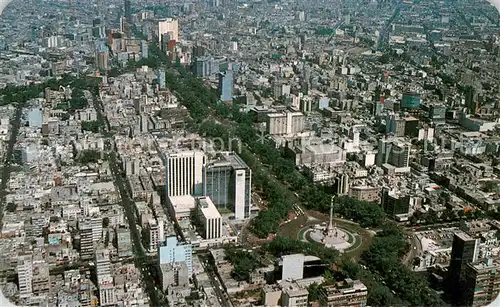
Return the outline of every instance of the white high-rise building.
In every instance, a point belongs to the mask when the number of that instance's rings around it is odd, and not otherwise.
[[[30,297],[32,294],[33,266],[33,262],[32,255],[23,255],[19,257],[17,265],[17,271],[19,282],[19,294],[21,298]]]
[[[202,195],[203,185],[203,167],[205,163],[205,154],[201,151],[188,151],[179,153],[169,154],[166,157],[166,178],[167,196]]]
[[[178,21],[177,19],[169,18],[165,18],[167,19],[160,20],[158,23],[158,34],[160,45],[162,42],[162,38],[163,34],[171,34],[169,35],[172,40],[178,41],[179,39],[179,30]]]
[[[125,172],[127,176],[134,175],[139,175],[140,173],[141,166],[140,161],[137,157],[129,156],[123,156],[123,161]]]
[[[103,237],[103,228],[102,226],[103,222],[102,218],[93,218],[91,219],[92,235],[92,239],[94,243],[100,242]]]
[[[217,239],[221,237],[221,216],[217,209],[209,197],[198,197],[196,201],[198,216],[199,220],[203,226],[204,231],[203,236],[206,239]]]
[[[116,304],[116,298],[115,291],[114,282],[113,278],[111,274],[111,266],[109,250],[105,249],[98,249],[95,254],[98,286],[99,290],[99,298],[100,306],[108,306]]]

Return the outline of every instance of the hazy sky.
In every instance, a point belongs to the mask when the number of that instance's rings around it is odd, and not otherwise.
[[[13,0],[0,0],[0,14],[1,14],[3,10],[7,5],[7,4],[11,2]],[[500,0],[487,0],[491,3],[499,10],[500,13]]]

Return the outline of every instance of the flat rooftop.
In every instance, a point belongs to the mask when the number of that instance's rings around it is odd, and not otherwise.
[[[233,152],[221,152],[221,153],[217,155],[215,159],[211,161],[210,162],[207,166],[208,167],[230,167],[236,170],[239,169],[249,169],[248,165],[235,153]]]
[[[198,206],[204,217],[208,219],[212,219],[221,218],[221,216],[219,212],[209,197],[200,197],[196,199]]]
[[[170,195],[169,200],[174,210],[176,215],[182,213],[188,212],[194,209],[196,206],[195,200],[193,196],[189,195],[185,195],[183,196],[171,196]]]

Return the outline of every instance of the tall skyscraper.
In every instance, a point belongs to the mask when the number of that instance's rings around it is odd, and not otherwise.
[[[231,102],[233,98],[233,74],[232,70],[228,70],[224,73],[219,74],[219,87],[220,99],[224,102]]]
[[[202,191],[202,178],[203,166],[205,163],[205,156],[203,152],[198,150],[189,151],[167,154],[166,159],[166,195],[169,196],[197,195],[201,195]]]
[[[167,237],[166,241],[160,245],[159,250],[159,264],[172,264],[184,262],[188,269],[188,273],[190,277],[192,274],[192,248],[191,244],[179,242],[175,236]]]
[[[160,69],[160,70],[157,71],[157,81],[160,89],[162,90],[166,88],[166,80],[165,71]]]
[[[116,304],[116,299],[114,283],[111,270],[111,266],[109,250],[105,249],[100,249],[96,251],[95,256],[98,286],[99,292],[99,298],[100,306],[112,306]]]
[[[96,59],[95,58],[96,65],[99,70],[108,70],[109,66],[109,55],[107,46],[102,42],[98,42],[96,49],[95,55]]]
[[[454,304],[460,304],[463,299],[465,291],[465,267],[470,263],[477,261],[479,250],[479,240],[471,237],[471,236],[464,232],[461,231],[454,234],[452,248],[450,265],[448,271],[447,284],[449,288],[447,290]]]
[[[33,292],[32,284],[33,276],[33,263],[32,254],[24,255],[19,257],[17,265],[17,271],[19,283],[19,294],[21,298],[26,298],[31,296]]]
[[[141,57],[144,58],[148,58],[149,56],[149,49],[148,45],[146,41],[141,41],[140,49],[141,53]]]
[[[158,34],[160,45],[161,45],[163,38],[163,34],[169,34],[170,38],[170,40],[178,41],[179,39],[179,30],[178,19],[168,18],[166,19],[160,20],[158,23]]]
[[[251,193],[251,170],[241,158],[233,152],[224,152],[219,154],[216,158],[205,165],[203,172],[203,192],[205,196],[209,196],[219,210],[231,210],[235,215],[235,219],[244,219],[250,217]]]
[[[124,0],[124,14],[128,23],[132,23],[132,16],[131,1],[129,0]]]

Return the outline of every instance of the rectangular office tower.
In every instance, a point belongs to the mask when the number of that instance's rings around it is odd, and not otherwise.
[[[232,70],[228,70],[224,73],[220,73],[219,78],[219,88],[220,98],[222,102],[232,102],[233,96],[233,74]]]
[[[205,163],[205,154],[201,151],[188,151],[183,152],[167,154],[166,159],[166,193],[167,197],[173,196],[196,195],[201,195],[203,188],[203,166]]]
[[[177,42],[179,41],[179,28],[178,19],[167,18],[158,21],[158,34],[160,45],[162,42],[163,38],[163,34],[167,34],[170,40],[173,40]]]
[[[165,71],[160,69],[160,70],[157,71],[157,82],[160,89],[162,90],[166,88],[166,75]]]
[[[200,197],[196,199],[196,208],[198,219],[201,224],[203,228],[202,236],[207,240],[220,238],[222,236],[221,231],[222,226],[222,222],[221,216],[217,209],[209,197]]]
[[[203,171],[203,194],[209,196],[219,210],[231,210],[235,215],[235,219],[244,219],[250,217],[251,191],[251,170],[241,158],[235,152],[223,152],[218,154],[215,158],[206,164]]]
[[[132,23],[132,16],[131,1],[129,0],[125,0],[124,3],[124,13],[127,22]]]
[[[453,240],[450,265],[448,269],[448,277],[447,284],[449,288],[447,289],[451,297],[454,301],[454,303],[459,304],[463,299],[465,291],[465,274],[464,274],[466,266],[470,263],[476,262],[479,254],[479,240],[471,237],[471,236],[464,232],[455,232]]]

